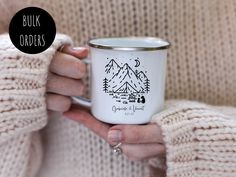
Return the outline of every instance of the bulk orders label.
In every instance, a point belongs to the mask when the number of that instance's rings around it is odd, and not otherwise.
[[[15,47],[21,51],[25,53],[31,54],[35,54],[40,53],[44,51],[50,47],[53,42],[55,38],[56,32],[56,26],[54,21],[51,15],[46,11],[40,8],[36,7],[27,7],[17,12],[13,17],[10,23],[9,28],[9,32],[10,38]]]

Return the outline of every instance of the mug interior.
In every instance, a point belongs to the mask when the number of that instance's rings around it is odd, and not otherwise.
[[[169,42],[159,38],[149,37],[123,37],[119,38],[99,38],[90,40],[88,44],[89,44],[89,46],[96,48],[106,49],[129,50],[150,50],[167,49],[170,45],[170,43]]]

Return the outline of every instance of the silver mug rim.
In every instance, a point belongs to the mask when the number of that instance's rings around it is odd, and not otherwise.
[[[161,38],[155,37],[103,37],[101,38],[93,38],[88,41],[88,45],[91,47],[101,49],[119,50],[124,51],[149,51],[160,50],[164,50],[170,48],[171,44],[168,40],[165,40]],[[157,40],[166,43],[166,44],[161,46],[155,47],[127,47],[107,45],[96,44],[92,43],[93,40],[106,39],[114,39],[116,38],[129,39],[131,38],[142,39]]]

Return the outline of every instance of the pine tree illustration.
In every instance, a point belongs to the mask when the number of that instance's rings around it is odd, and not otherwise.
[[[106,77],[103,81],[103,92],[104,90],[106,94],[108,91],[108,79]]]
[[[145,84],[144,82],[145,86],[145,91],[148,93],[150,90],[150,81],[147,77],[145,80]]]

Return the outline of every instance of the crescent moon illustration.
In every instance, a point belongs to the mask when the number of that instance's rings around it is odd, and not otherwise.
[[[138,67],[140,65],[140,61],[136,59],[135,61],[136,63],[135,67]]]

